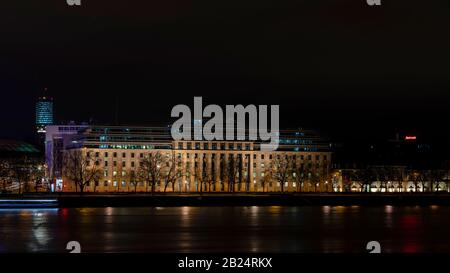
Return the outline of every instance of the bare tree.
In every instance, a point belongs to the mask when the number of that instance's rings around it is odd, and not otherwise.
[[[418,173],[419,173],[418,178],[418,182],[422,191],[422,192],[426,192],[427,190],[426,179],[427,181],[427,174],[425,170],[419,170]]]
[[[363,189],[363,187],[364,185],[361,179],[361,174],[360,170],[353,170],[348,173],[348,177],[350,184],[357,183],[360,187],[360,193]]]
[[[162,174],[164,182],[164,191],[165,193],[170,183],[172,186],[172,190],[174,193],[175,183],[179,175],[179,162],[181,162],[181,159],[177,157],[174,151],[172,151],[171,154],[167,154],[166,158],[164,160],[163,165],[164,165]]]
[[[211,189],[211,185],[214,181],[212,171],[208,169],[206,158],[203,158],[197,163],[201,163],[195,167],[195,172],[194,174],[197,181],[199,185],[200,192],[202,192],[205,190],[210,191]]]
[[[129,174],[129,181],[130,185],[134,188],[134,192],[137,193],[137,187],[140,182],[141,184],[141,182],[138,175],[137,175],[135,170],[131,170]]]
[[[31,160],[26,157],[22,157],[24,158],[19,158],[10,163],[11,172],[13,180],[15,180],[18,184],[18,194],[22,194],[24,191],[28,191],[29,189],[29,184],[32,178],[32,171],[30,167],[32,164]]]
[[[96,192],[97,190],[97,188],[100,182],[100,178],[101,178],[100,174],[96,175],[93,177],[94,186],[94,188],[93,192]]]
[[[208,179],[208,175],[206,171],[202,168],[200,168],[197,166],[194,170],[194,175],[197,182],[199,192],[203,192],[204,184],[206,184]]]
[[[211,192],[215,186],[216,179],[217,177],[215,161],[214,162],[214,157],[211,158],[211,163],[208,169],[208,174],[206,182],[207,190],[209,192]]]
[[[303,191],[303,187],[305,180],[305,174],[297,169],[295,177],[296,183],[296,192],[301,192]]]
[[[272,162],[269,162],[269,166],[265,166],[264,172],[260,175],[263,175],[260,181],[263,191],[264,192],[266,192],[266,188],[268,190],[269,187],[274,179],[275,170],[273,165]]]
[[[309,172],[311,171],[306,168],[304,163],[300,163],[302,164],[295,164],[294,169],[295,173],[296,187],[296,191],[299,192],[303,192],[304,190],[303,186],[307,179],[308,175]]]
[[[390,179],[390,176],[389,169],[383,166],[375,168],[375,175],[380,183],[380,189],[384,189],[385,193],[387,190],[387,184]]]
[[[416,170],[415,173],[415,177],[416,193],[419,187],[423,190],[421,191],[424,192],[427,190],[427,171],[425,170]]]
[[[444,173],[444,180],[446,184],[446,189],[448,193],[450,190],[450,161],[448,160],[443,163]]]
[[[241,158],[237,157],[234,155],[230,154],[228,159],[226,162],[227,177],[228,183],[228,191],[231,192],[235,192],[235,187],[236,183],[240,178],[241,168],[242,170],[241,162]]]
[[[375,169],[372,167],[365,167],[367,168],[357,170],[355,173],[356,179],[358,182],[361,188],[361,192],[369,192],[371,191],[372,183],[375,179],[376,175],[375,174]]]
[[[31,180],[33,183],[35,193],[36,192],[37,192],[40,190],[38,189],[43,187],[43,182],[45,178],[45,170],[43,166],[39,164],[33,164],[30,166],[31,170]]]
[[[152,195],[155,191],[156,185],[161,182],[162,176],[162,165],[164,162],[163,156],[161,152],[157,151],[158,152],[150,153],[141,160],[139,168],[138,173],[139,180],[146,184],[146,192],[148,192],[148,186],[150,186],[151,191]]]
[[[64,163],[63,170],[64,176],[74,183],[76,191],[80,190],[80,193],[84,193],[86,186],[98,179],[99,181],[101,174],[100,163],[98,160],[91,157],[92,152],[86,152],[83,150],[69,150],[64,153]]]
[[[116,170],[116,176],[120,179],[117,179],[116,192],[120,192],[120,190],[122,186],[122,181],[124,181],[124,178],[125,180],[127,175],[123,168],[122,163],[121,163],[117,165]]]
[[[419,172],[411,169],[412,170],[408,170],[408,180],[413,182],[414,186],[414,191],[416,192],[418,191],[419,183]]]
[[[221,189],[225,190],[225,182],[228,181],[228,167],[227,160],[225,157],[225,155],[220,155],[219,166],[219,170],[220,170],[219,174],[219,178],[221,183]]]
[[[317,189],[320,185],[320,177],[318,173],[312,173],[310,178],[310,182],[313,184],[314,188],[314,192],[317,192]]]
[[[0,162],[0,178],[2,186],[2,192],[6,192],[7,190],[7,186],[11,179],[12,174],[11,173],[10,164],[5,160],[1,161]]]
[[[442,170],[436,169],[430,172],[430,182],[432,186],[432,191],[436,191],[437,192],[441,190],[441,188],[440,183],[444,180],[445,174],[446,173]]]
[[[289,178],[292,174],[292,165],[291,158],[286,155],[277,155],[272,161],[274,173],[273,174],[274,179],[280,184],[281,192],[284,192],[284,187],[286,182],[288,182]]]

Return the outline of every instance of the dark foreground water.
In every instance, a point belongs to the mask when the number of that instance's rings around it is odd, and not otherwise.
[[[0,252],[65,252],[67,241],[79,241],[83,252],[290,252],[297,253],[364,252],[368,241],[379,241],[383,252],[450,252],[450,207],[427,206],[423,207],[402,207],[392,206],[370,207],[316,206],[318,207],[197,207],[129,208],[13,209],[0,209]]]

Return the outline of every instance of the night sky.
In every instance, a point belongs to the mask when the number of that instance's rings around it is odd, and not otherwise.
[[[450,2],[445,0],[384,0],[381,7],[369,7],[364,0],[294,1],[241,0],[213,1],[169,0],[160,1],[136,0],[82,0],[82,7],[69,7],[64,0],[1,0],[0,15],[0,137],[31,138],[34,131],[34,102],[42,89],[47,86],[54,99],[57,120],[93,121],[100,124],[114,124],[114,102],[117,97],[120,123],[142,125],[161,124],[169,119],[171,107],[179,103],[192,104],[194,95],[204,97],[204,104],[280,104],[281,126],[285,128],[302,126],[317,129],[335,139],[363,139],[393,137],[396,130],[413,131],[431,139],[449,140],[450,75]]]

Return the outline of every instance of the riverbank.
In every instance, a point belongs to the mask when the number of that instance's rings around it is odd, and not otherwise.
[[[131,194],[127,193],[107,194],[87,193],[83,194],[64,193],[60,194],[28,194],[19,196],[15,195],[0,196],[0,199],[9,204],[14,203],[15,199],[18,203],[24,200],[43,199],[56,199],[58,207],[115,207],[162,206],[160,207],[169,206],[291,206],[340,205],[344,206],[359,205],[406,205],[410,206],[415,205],[441,205],[450,206],[450,194],[446,193],[375,193],[325,193],[317,194],[313,193],[291,194],[270,194],[266,193],[254,194],[237,193],[233,194],[214,193],[194,194]]]

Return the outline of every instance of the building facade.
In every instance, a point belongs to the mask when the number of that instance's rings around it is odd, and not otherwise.
[[[74,122],[70,122],[70,123],[62,125],[50,125],[46,126],[45,139],[45,153],[46,175],[53,183],[53,190],[57,191],[62,189],[62,176],[63,154],[66,147],[70,146],[73,136],[75,135],[81,130],[87,127],[87,124],[75,124]]]
[[[182,141],[172,141],[169,127],[119,127],[89,126],[72,137],[65,147],[65,154],[78,153],[82,156],[86,166],[80,168],[88,172],[94,169],[96,173],[90,181],[86,181],[84,191],[95,192],[127,192],[131,191],[142,192],[154,191],[159,192],[320,192],[333,191],[331,167],[331,154],[328,143],[311,131],[301,129],[280,131],[279,149],[268,153],[260,150],[260,141],[206,141],[202,140]],[[63,191],[79,191],[81,186],[63,173]],[[156,167],[153,171],[156,175],[151,184],[141,173],[150,171],[151,159]]]

